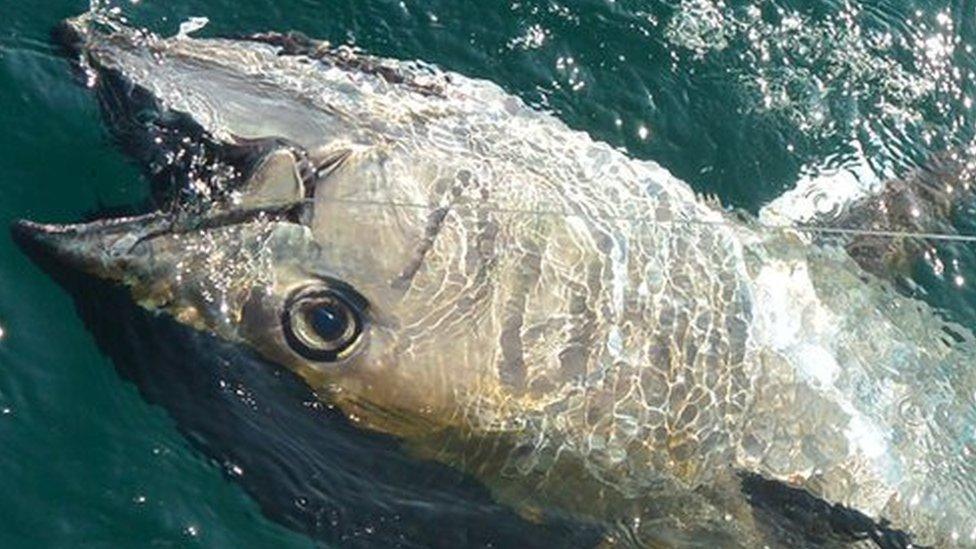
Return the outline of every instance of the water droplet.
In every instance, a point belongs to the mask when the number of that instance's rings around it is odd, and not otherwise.
[[[205,17],[190,17],[187,21],[181,22],[179,28],[177,36],[179,38],[185,38],[204,27],[209,23],[209,19]]]

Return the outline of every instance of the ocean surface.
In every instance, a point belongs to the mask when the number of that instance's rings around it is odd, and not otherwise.
[[[531,0],[142,0],[116,4],[133,22],[169,35],[192,16],[208,18],[201,35],[237,35],[270,30],[294,30],[383,56],[422,60],[459,73],[494,81],[532,105],[637,157],[656,160],[704,194],[751,215],[802,180],[829,194],[833,181],[880,180],[903,175],[942,151],[973,152],[976,90],[976,2],[913,1]],[[575,546],[591,544],[600,537],[593,527],[560,517],[530,522],[492,500],[484,488],[451,470],[405,457],[394,440],[360,433],[315,399],[299,382],[242,352],[138,311],[117,291],[81,280],[53,280],[23,254],[5,230],[0,232],[0,547],[132,546],[280,547],[333,546]],[[136,211],[148,201],[148,182],[108,135],[96,104],[48,36],[57,21],[89,9],[86,1],[0,2],[0,226],[19,218],[68,222],[109,210]],[[934,253],[911,264],[905,286],[951,319],[976,330],[976,265],[973,244],[937,245]],[[956,233],[976,234],[976,215],[970,205],[953,219]]]

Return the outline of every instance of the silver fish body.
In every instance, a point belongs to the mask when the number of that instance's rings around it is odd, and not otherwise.
[[[841,249],[810,246],[791,232],[771,231],[716,209],[654,162],[635,160],[507,94],[496,85],[418,64],[370,57],[295,37],[271,34],[247,40],[159,38],[90,14],[69,23],[79,53],[94,80],[116,78],[156,102],[158,110],[187,117],[211,140],[229,150],[258,142],[275,143],[245,170],[232,167],[232,182],[191,215],[164,214],[70,226],[20,225],[18,231],[89,273],[127,283],[140,304],[252,348],[293,369],[364,426],[398,435],[416,452],[463,467],[514,503],[558,506],[600,520],[636,519],[638,538],[672,544],[682,540],[654,538],[661,525],[696,523],[685,542],[713,534],[728,543],[751,545],[764,539],[739,495],[720,494],[740,470],[785,482],[904,530],[923,543],[976,545],[976,418],[973,335],[861,270]]]

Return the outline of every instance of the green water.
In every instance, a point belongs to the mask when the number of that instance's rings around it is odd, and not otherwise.
[[[968,146],[973,140],[974,42],[976,7],[972,2],[874,2],[861,6],[834,1],[731,3],[617,0],[543,1],[213,0],[143,1],[122,6],[135,21],[170,33],[190,15],[210,18],[204,34],[222,35],[292,29],[385,56],[428,61],[454,71],[493,80],[514,94],[636,157],[656,159],[701,192],[715,195],[728,206],[754,211],[795,184],[802,175],[867,162],[883,177],[900,174],[935,151]],[[262,511],[257,499],[208,454],[189,442],[166,407],[149,402],[96,345],[68,293],[41,272],[0,231],[0,547],[193,545],[237,547],[314,545],[311,537]],[[148,188],[138,169],[112,144],[92,96],[78,83],[49,39],[50,28],[63,18],[88,9],[85,2],[0,2],[0,225],[21,217],[50,221],[73,221],[104,207],[129,206],[145,201]],[[976,328],[973,250],[962,247],[939,249],[945,273],[921,263],[914,273],[930,301],[951,317]],[[350,520],[367,533],[370,516],[352,511]],[[958,230],[973,230],[973,216],[960,215]]]

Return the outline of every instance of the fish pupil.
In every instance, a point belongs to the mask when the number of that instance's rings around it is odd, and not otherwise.
[[[346,331],[348,321],[347,317],[337,304],[329,304],[316,307],[309,312],[309,323],[318,335],[327,341],[333,341],[342,337]]]

